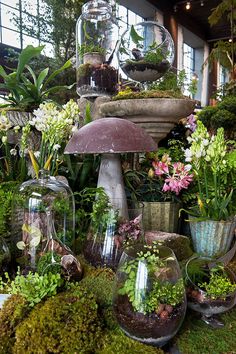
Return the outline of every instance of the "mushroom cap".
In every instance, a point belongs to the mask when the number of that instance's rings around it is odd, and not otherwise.
[[[64,152],[66,154],[82,154],[105,153],[141,152],[156,151],[157,149],[157,145],[153,139],[147,134],[145,130],[134,123],[125,119],[111,117],[107,118],[103,118],[92,121],[75,132],[67,145]]]

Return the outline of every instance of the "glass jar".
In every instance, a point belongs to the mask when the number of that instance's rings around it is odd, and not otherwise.
[[[167,247],[154,245],[150,246],[140,244],[133,247],[127,247],[122,255],[116,275],[113,300],[113,308],[115,316],[122,330],[130,337],[143,343],[158,346],[162,346],[166,343],[176,334],[182,323],[186,312],[186,299],[184,286],[181,272],[175,256],[172,250]]]
[[[119,64],[124,73],[131,79],[140,82],[152,82],[161,78],[170,68],[173,63],[175,51],[174,50],[174,43],[170,34],[166,28],[153,21],[145,21],[132,26],[123,33],[120,43],[118,53]]]
[[[236,297],[236,276],[230,269],[219,262],[218,263],[213,259],[201,257],[193,257],[186,264],[186,284],[188,307],[193,310],[201,314],[201,319],[207,324],[214,328],[220,328],[225,324],[219,319],[215,315],[228,311],[235,305]]]
[[[119,215],[119,210],[116,210],[112,207],[103,213],[102,217],[97,219],[93,217],[90,227],[87,240],[84,249],[84,255],[88,262],[95,266],[106,266],[115,270],[117,267],[124,248],[127,244],[127,243],[132,244],[136,242],[141,242],[143,235],[143,227],[142,223],[143,207],[142,203],[128,205],[128,215],[124,216]],[[96,201],[94,207],[96,211]],[[114,204],[119,205],[118,201]]]
[[[80,97],[94,97],[114,94],[117,92],[118,76],[117,64],[115,64],[115,53],[118,42],[118,27],[113,17],[111,5],[107,2],[102,0],[93,0],[86,3],[82,7],[82,13],[76,25],[76,59],[77,81],[77,92]]]
[[[48,233],[48,222],[47,211],[53,213],[55,221],[55,228],[58,239],[67,246],[73,248],[74,244],[75,218],[75,205],[73,193],[67,184],[50,176],[48,171],[42,170],[39,173],[39,179],[30,180],[21,184],[15,194],[12,223],[13,229],[13,248],[15,252],[15,258],[18,264],[22,267],[26,267],[32,270],[36,270],[37,260],[39,250],[43,251]]]

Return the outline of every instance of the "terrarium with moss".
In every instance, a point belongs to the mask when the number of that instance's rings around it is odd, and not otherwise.
[[[122,330],[130,337],[144,343],[159,346],[163,346],[176,334],[180,327],[184,318],[186,309],[186,301],[184,285],[180,269],[178,263],[172,250],[167,247],[154,245],[150,246],[140,244],[133,247],[126,248],[121,258],[116,277],[116,284],[114,292],[113,307],[115,316]]]
[[[112,8],[110,4],[103,0],[95,1],[92,0],[83,5],[82,9],[82,13],[77,23],[76,29],[77,33],[76,44],[76,56],[77,78],[77,93],[83,97],[92,97],[115,94],[117,90],[118,76],[118,71],[113,59],[117,44],[116,38],[118,38],[118,28],[112,13]]]
[[[210,259],[194,257],[189,260],[186,265],[186,283],[188,306],[190,308],[197,312],[201,313],[203,321],[213,327],[216,328],[220,327],[224,325],[215,315],[226,312],[234,306],[236,297],[236,276],[231,270],[220,263],[216,263]]]

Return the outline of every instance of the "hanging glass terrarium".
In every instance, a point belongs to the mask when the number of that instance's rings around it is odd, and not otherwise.
[[[75,215],[75,206],[73,193],[68,185],[62,182],[57,180],[49,175],[48,171],[42,170],[39,175],[39,179],[30,180],[21,184],[16,194],[14,205],[13,225],[14,245],[15,257],[17,262],[24,271],[24,267],[28,270],[37,271],[37,264],[46,246],[48,235],[51,233],[49,223],[53,224],[53,229],[55,223],[55,231],[59,242],[68,247],[73,247],[74,241]],[[49,221],[49,212],[51,216]]]
[[[114,63],[115,55],[114,56],[118,42],[118,28],[113,17],[111,5],[107,2],[102,0],[92,0],[83,5],[82,9],[82,13],[76,25],[76,58],[77,80],[77,93],[83,97],[92,97],[115,94],[117,90],[118,76],[117,64]]]

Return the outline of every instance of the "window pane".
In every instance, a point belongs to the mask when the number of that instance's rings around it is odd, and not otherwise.
[[[42,50],[42,54],[48,57],[53,57],[54,55],[54,50],[53,45],[49,43],[45,43],[41,42],[40,45],[45,45],[45,47],[43,51]]]
[[[125,6],[119,5],[118,8],[118,15],[119,19],[125,22],[127,22],[127,8],[123,7]]]
[[[19,27],[17,25],[17,17],[19,20],[19,11],[17,10],[15,10],[7,6],[3,5],[1,7],[1,16],[2,26],[6,27],[11,29],[18,30]]]
[[[135,13],[129,10],[128,13],[128,21],[129,25],[133,25],[136,24],[136,17]]]
[[[19,8],[19,0],[2,0],[2,3],[16,8]]]
[[[28,45],[38,46],[39,44],[39,43],[38,39],[25,35],[23,35],[23,47],[26,47]]]
[[[37,15],[37,2],[39,1],[35,0],[22,0],[22,10],[27,12],[35,16]]]
[[[27,13],[22,13],[22,24],[23,22],[22,28],[22,32],[30,36],[38,37],[38,31],[37,20],[34,16],[26,14]]]
[[[2,29],[2,43],[7,44],[14,47],[19,48],[20,48],[20,37],[19,33],[18,33],[14,31],[3,28]]]

